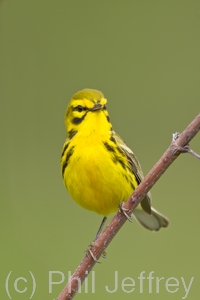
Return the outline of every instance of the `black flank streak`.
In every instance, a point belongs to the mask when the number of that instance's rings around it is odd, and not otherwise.
[[[110,138],[110,142],[111,141],[116,144],[116,141],[114,137],[112,135]]]
[[[64,147],[62,151],[61,157],[63,157],[63,156],[69,145],[69,143],[67,143]]]
[[[110,123],[110,117],[108,116],[106,116],[107,121]]]
[[[126,165],[119,157],[113,157],[112,159],[115,164],[118,163],[120,163],[123,169],[126,170],[127,170]]]
[[[125,176],[126,181],[129,182],[129,181],[128,177],[124,174],[122,174],[124,178]]]
[[[65,162],[63,163],[62,170],[62,175],[64,175],[65,170],[68,164],[69,160],[72,155],[74,151],[74,147],[76,146],[72,146],[71,149],[70,148],[67,154]]]
[[[131,181],[129,181],[132,189],[135,190],[135,187]]]
[[[76,135],[77,131],[73,129],[72,129],[68,132],[68,136],[70,140],[71,139]]]
[[[119,147],[117,147],[118,152],[123,156],[125,156],[124,151]]]
[[[113,152],[115,152],[115,149],[106,142],[104,142],[104,145],[108,151]]]
[[[120,163],[123,169],[126,170],[126,166],[125,163],[120,159],[118,157],[116,161]]]

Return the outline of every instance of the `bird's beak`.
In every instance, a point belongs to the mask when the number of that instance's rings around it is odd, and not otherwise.
[[[102,104],[98,103],[94,104],[94,105],[90,110],[90,111],[94,111],[101,110],[102,106]]]

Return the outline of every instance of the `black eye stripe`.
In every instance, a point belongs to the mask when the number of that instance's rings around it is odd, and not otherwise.
[[[80,117],[76,117],[72,119],[72,123],[76,125],[80,124],[84,119],[86,116],[88,112],[87,110],[86,112],[83,116],[79,118]]]
[[[72,119],[72,123],[76,125],[80,124],[84,119],[86,114],[84,115],[82,116],[84,117],[78,118],[74,118]]]
[[[80,105],[77,106],[72,108],[73,111],[77,111],[80,112],[88,110],[87,108]]]

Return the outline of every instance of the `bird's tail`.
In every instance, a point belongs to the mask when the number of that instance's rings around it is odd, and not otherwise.
[[[134,216],[139,223],[146,228],[153,231],[157,231],[162,227],[167,227],[169,223],[169,220],[163,215],[157,211],[153,208],[151,208],[151,214],[147,214],[144,210],[136,208],[133,213]]]

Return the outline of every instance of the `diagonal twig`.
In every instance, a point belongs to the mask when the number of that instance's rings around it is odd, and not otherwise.
[[[123,207],[129,216],[137,206],[142,200],[146,194],[152,187],[167,169],[182,152],[187,152],[193,155],[199,159],[199,155],[192,150],[188,147],[189,142],[193,139],[200,129],[200,113],[194,119],[180,135],[175,139],[173,134],[173,141],[169,147],[139,185],[134,192],[125,203]],[[67,300],[72,299],[75,295],[79,287],[79,283],[83,283],[85,279],[96,263],[89,253],[87,253],[69,280],[69,281],[57,299],[58,300]],[[98,259],[105,250],[119,230],[127,220],[125,216],[122,212],[118,212],[113,218],[109,224],[99,237],[95,242],[92,248],[92,252],[94,257]]]

